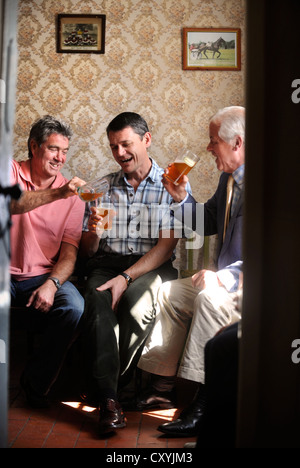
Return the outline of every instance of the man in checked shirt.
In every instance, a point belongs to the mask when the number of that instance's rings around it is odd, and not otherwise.
[[[126,424],[122,409],[117,399],[117,389],[119,377],[125,382],[127,376],[138,360],[142,346],[151,330],[155,317],[157,291],[162,282],[177,278],[177,271],[173,266],[174,252],[178,239],[174,232],[173,218],[169,206],[172,198],[164,188],[161,182],[163,171],[148,155],[147,150],[151,144],[151,136],[146,122],[140,115],[130,112],[124,112],[113,119],[107,128],[107,134],[114,159],[121,167],[120,171],[107,175],[111,188],[102,200],[103,205],[108,202],[113,206],[116,213],[112,231],[103,232],[101,238],[98,234],[102,218],[97,216],[95,208],[87,207],[82,239],[81,252],[84,256],[90,258],[87,262],[88,273],[83,320],[84,358],[89,390],[100,406],[99,433],[103,434],[125,426]]]

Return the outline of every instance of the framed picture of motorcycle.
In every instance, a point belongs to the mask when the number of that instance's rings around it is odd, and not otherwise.
[[[105,54],[105,25],[106,15],[93,15],[71,14],[58,14],[57,21],[57,53],[92,53]]]
[[[237,28],[183,28],[183,70],[223,70],[236,71],[241,70],[241,30]]]

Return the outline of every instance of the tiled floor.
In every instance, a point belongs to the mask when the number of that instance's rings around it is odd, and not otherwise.
[[[24,344],[18,342],[11,351],[10,394],[10,402],[8,426],[9,437],[8,442],[8,448],[105,448],[109,449],[122,448],[178,449],[183,447],[186,442],[195,441],[195,438],[169,438],[157,431],[157,425],[172,419],[180,412],[179,408],[175,409],[159,411],[137,412],[132,411],[126,412],[127,426],[106,438],[100,438],[97,433],[98,409],[86,406],[78,401],[70,401],[70,398],[64,398],[68,401],[55,401],[49,409],[38,410],[32,409],[27,405],[19,385],[19,379],[23,363],[19,356],[24,356]],[[182,407],[186,405],[191,399],[195,389],[186,382],[178,383],[178,397]],[[63,393],[60,388],[60,393],[63,398]]]

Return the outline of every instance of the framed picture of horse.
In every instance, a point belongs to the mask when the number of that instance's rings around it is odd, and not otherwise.
[[[241,30],[232,28],[183,28],[183,70],[225,70],[230,71],[241,70]]]
[[[105,27],[106,15],[63,14],[58,14],[57,19],[57,53],[92,53],[105,54]]]

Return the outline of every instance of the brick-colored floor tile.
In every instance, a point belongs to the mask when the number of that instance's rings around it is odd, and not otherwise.
[[[53,429],[53,433],[57,435],[60,434],[60,435],[71,434],[78,434],[80,431],[82,427],[83,423],[82,421],[66,422],[61,421],[57,421],[54,426]]]
[[[12,420],[26,420],[30,417],[32,413],[32,409],[24,407],[18,408],[20,407],[10,407],[9,410],[9,419]]]
[[[118,438],[112,438],[107,441],[107,447],[108,449],[125,448],[136,448],[137,446],[137,438],[135,437],[128,437],[122,436]]]
[[[106,448],[106,440],[96,439],[83,439],[79,438],[75,445],[75,448]]]
[[[84,422],[82,428],[81,426],[80,435],[80,439],[82,440],[97,439],[97,427],[96,423],[93,423],[89,421],[90,422]]]
[[[18,420],[11,420],[9,424],[8,431],[8,446],[10,447],[20,434],[24,428],[27,422],[27,420],[24,420],[20,419]]]
[[[154,450],[162,448],[167,448],[166,443],[158,440],[159,441],[153,442],[149,441],[148,443],[146,442],[139,442],[137,446],[137,448],[141,448],[139,449],[145,448]]]
[[[42,448],[44,443],[44,438],[42,437],[29,437],[20,435],[10,448]]]
[[[188,442],[194,442],[196,441],[196,437],[191,437],[189,438],[168,438],[168,448],[173,449],[180,448],[184,448],[184,444]]]
[[[45,442],[43,446],[43,448],[74,448],[75,445],[77,441],[78,435],[64,435],[51,433]]]
[[[15,448],[102,448],[110,450],[126,448],[133,449],[148,449],[152,451],[160,449],[181,449],[187,441],[196,441],[196,438],[168,438],[156,429],[159,425],[177,418],[181,409],[176,409],[140,412],[136,411],[125,411],[127,422],[126,427],[104,437],[99,437],[97,430],[99,412],[97,408],[89,408],[79,401],[52,402],[50,409],[33,409],[29,407],[19,386],[20,369],[15,375],[11,367],[10,398],[10,406],[8,414],[8,447]],[[191,401],[194,392],[193,388],[189,389],[186,382],[179,382],[179,400],[183,407]],[[23,353],[17,353],[16,359]],[[57,394],[52,396],[57,399]]]

